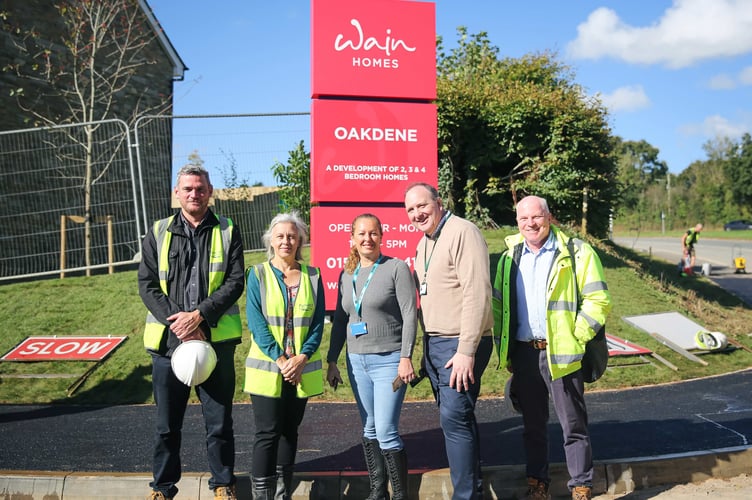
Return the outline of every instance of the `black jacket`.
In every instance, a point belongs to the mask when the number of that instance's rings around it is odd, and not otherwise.
[[[143,241],[142,256],[138,272],[139,293],[145,305],[157,320],[166,325],[170,323],[166,318],[180,311],[187,311],[184,307],[184,292],[190,245],[183,228],[183,223],[178,212],[167,231],[172,233],[169,255],[168,292],[167,297],[161,290],[159,280],[157,242],[151,225]],[[238,227],[234,226],[231,240],[228,265],[223,284],[212,294],[208,296],[208,280],[211,237],[213,227],[220,222],[210,209],[207,215],[195,231],[202,258],[199,269],[200,275],[200,284],[198,309],[209,327],[214,327],[223,313],[241,297],[244,287],[244,260],[242,240]],[[180,342],[170,330],[159,350],[160,355],[173,350]],[[205,328],[208,335],[209,329]]]

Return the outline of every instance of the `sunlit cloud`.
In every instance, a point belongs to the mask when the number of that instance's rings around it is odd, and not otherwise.
[[[568,44],[567,51],[570,57],[580,59],[596,59],[608,57],[636,64],[660,64],[672,68],[686,67],[703,60],[735,56],[752,52],[752,2],[735,0],[675,0],[672,4],[656,22],[648,26],[633,26],[622,21],[615,10],[603,7],[597,9],[590,14],[587,20],[579,25],[577,38]]]
[[[708,88],[715,90],[728,90],[733,89],[737,87],[737,83],[733,77],[727,74],[720,74],[711,78],[708,83]]]
[[[638,85],[620,87],[609,94],[599,94],[600,101],[612,112],[630,112],[649,107],[651,103],[642,86]]]
[[[733,122],[722,116],[717,114],[708,116],[700,123],[686,124],[679,129],[680,133],[685,136],[701,136],[709,139],[723,137],[733,139],[737,139],[745,133],[750,131],[750,123],[738,122]]]
[[[724,73],[716,75],[709,80],[707,86],[713,90],[730,90],[735,89],[741,86],[747,86],[752,85],[752,65],[741,70],[735,77]]]
[[[752,66],[750,66],[745,68],[741,71],[739,76],[739,80],[742,85],[752,85]]]

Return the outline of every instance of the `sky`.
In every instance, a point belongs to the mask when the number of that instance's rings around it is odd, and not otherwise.
[[[724,136],[738,141],[742,134],[752,131],[752,0],[569,0],[510,1],[506,0],[436,0],[436,34],[442,37],[447,51],[456,46],[458,26],[465,26],[469,34],[486,33],[490,43],[498,48],[500,57],[517,57],[549,51],[573,70],[574,80],[590,95],[598,95],[608,109],[611,132],[625,140],[644,140],[659,149],[659,160],[665,161],[672,173],[678,174],[695,161],[708,159],[703,145]],[[183,81],[175,82],[174,114],[179,115],[238,113],[310,112],[310,1],[299,0],[155,0],[147,1],[188,70]]]

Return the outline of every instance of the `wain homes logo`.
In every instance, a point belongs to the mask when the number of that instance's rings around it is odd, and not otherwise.
[[[334,43],[334,49],[338,52],[349,50],[356,52],[368,52],[375,51],[383,53],[383,57],[353,57],[353,66],[394,68],[399,68],[399,60],[394,58],[399,51],[411,53],[416,51],[417,47],[409,45],[402,39],[392,36],[391,27],[385,30],[386,35],[381,38],[366,35],[361,24],[358,19],[351,19],[350,23],[355,30],[350,37],[342,33],[337,34]]]

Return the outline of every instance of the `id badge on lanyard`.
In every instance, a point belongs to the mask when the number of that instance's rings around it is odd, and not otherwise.
[[[352,287],[353,303],[355,307],[355,310],[358,315],[359,319],[362,319],[360,314],[363,298],[366,290],[377,268],[381,261],[382,257],[380,256],[371,268],[368,276],[358,297],[355,294],[357,277],[360,269],[360,262],[357,266],[353,275]],[[363,321],[350,324],[350,332],[353,336],[357,337],[368,333],[367,328],[367,324]]]

